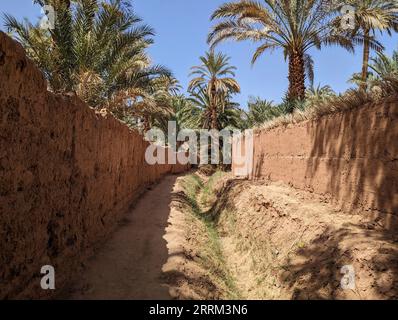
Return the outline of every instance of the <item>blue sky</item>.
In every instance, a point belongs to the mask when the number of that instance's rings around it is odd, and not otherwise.
[[[218,5],[223,4],[226,0],[135,0],[133,3],[137,14],[141,17],[156,30],[155,44],[150,48],[149,52],[154,62],[165,65],[171,69],[185,88],[188,84],[190,67],[199,63],[199,58],[208,48],[206,41],[207,34],[212,24],[209,18]],[[231,56],[231,61],[237,68],[237,78],[243,91],[235,100],[245,107],[249,96],[258,96],[269,100],[280,101],[288,87],[287,74],[287,65],[280,50],[265,54],[252,68],[250,61],[256,45],[250,43],[238,43],[230,42],[220,45],[217,49]],[[315,50],[311,52],[315,61],[315,83],[328,84],[337,92],[345,91],[350,85],[346,82],[354,72],[361,71],[361,50],[359,46],[355,55],[351,54],[340,48],[330,47],[319,51]],[[40,8],[32,6],[32,0],[0,0],[0,13],[7,12],[19,18],[27,17],[34,22],[40,15]],[[392,37],[386,36],[380,38],[389,54],[398,47],[398,34]]]

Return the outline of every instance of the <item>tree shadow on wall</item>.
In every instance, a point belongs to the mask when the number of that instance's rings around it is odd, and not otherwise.
[[[264,153],[261,153],[258,160],[254,161],[253,173],[253,177],[261,177],[261,173],[262,173],[265,162],[265,157]]]
[[[280,279],[293,293],[291,299],[340,299],[344,297],[351,299],[360,299],[372,297],[378,299],[398,299],[398,268],[397,247],[390,244],[380,245],[379,240],[384,241],[384,230],[369,230],[363,226],[348,224],[340,229],[329,227],[319,236],[307,246],[298,250],[293,254],[281,268],[285,270]],[[356,278],[356,288],[346,293],[341,286],[341,281],[343,277],[341,270],[345,265],[353,265]],[[364,249],[364,245],[371,242],[378,243],[369,250]],[[374,248],[377,254],[371,254]]]
[[[307,131],[309,136],[314,137],[310,156],[307,164],[306,177],[310,177],[309,184],[313,185],[317,178],[327,176],[327,191],[343,205],[344,209],[353,210],[360,208],[374,214],[375,220],[382,220],[388,230],[394,230],[398,229],[398,174],[398,103],[386,102],[382,107],[368,106],[333,116],[333,120],[323,118],[307,124]]]
[[[398,296],[398,255],[396,233],[398,226],[398,102],[386,101],[383,106],[367,106],[332,116],[333,120],[323,118],[307,124],[307,131],[309,136],[313,137],[313,144],[306,171],[307,185],[316,185],[316,180],[327,177],[327,192],[333,195],[345,211],[357,212],[365,217],[371,217],[374,224],[378,226],[369,231],[366,226],[358,226],[370,241],[384,241],[391,245],[388,250],[382,245],[368,263],[373,273],[374,280],[372,285],[376,291],[384,297],[393,298]],[[324,235],[316,240],[311,247],[300,252],[303,257],[308,259],[312,262],[292,266],[296,277],[307,276],[309,286],[296,294],[300,297],[312,294],[312,298],[334,298],[336,289],[338,285],[337,280],[341,278],[338,268],[332,267],[344,257],[344,252],[340,252],[340,245],[342,240],[356,236],[351,233],[346,233],[342,230],[335,230],[326,239]],[[329,290],[327,294],[322,295],[325,279],[332,279],[335,287]],[[387,285],[379,280],[389,273],[392,277]],[[298,281],[286,279],[292,285]],[[329,267],[321,268],[322,264]]]

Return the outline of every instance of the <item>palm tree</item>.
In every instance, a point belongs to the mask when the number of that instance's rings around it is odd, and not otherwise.
[[[370,70],[368,85],[372,92],[372,93],[381,95],[383,97],[392,95],[396,95],[398,92],[398,51],[394,51],[391,58],[382,53],[378,53],[378,57],[371,59]]]
[[[192,110],[193,106],[190,100],[186,96],[182,94],[178,94],[170,97],[170,107],[171,111],[168,117],[163,117],[156,120],[154,126],[160,129],[165,133],[169,132],[168,131],[168,126],[170,121],[174,121],[176,124],[177,132],[179,132],[183,129],[193,129],[189,125],[191,118],[190,110]]]
[[[143,122],[143,128],[144,132],[148,131],[152,127],[159,123],[164,123],[166,119],[171,120],[175,111],[175,104],[178,92],[181,88],[179,82],[176,78],[168,76],[161,76],[154,79],[152,85],[147,90],[150,94],[145,96],[137,105],[141,105]]]
[[[395,0],[345,0],[342,1],[345,5],[349,5],[355,8],[354,14],[355,20],[353,34],[363,38],[363,58],[361,78],[362,82],[361,87],[365,89],[368,76],[368,69],[371,49],[381,52],[384,48],[375,38],[377,30],[381,32],[386,31],[390,36],[393,30],[398,31],[398,2]]]
[[[235,128],[241,128],[242,114],[238,104],[232,101],[230,95],[224,96],[218,96],[214,100],[209,94],[207,88],[201,88],[193,93],[192,91],[190,100],[192,108],[184,110],[185,114],[188,114],[190,119],[186,122],[189,127],[194,129]],[[216,109],[216,123],[214,126],[214,109]]]
[[[92,107],[108,109],[120,116],[126,116],[133,110],[137,115],[143,110],[142,114],[160,112],[164,105],[157,105],[154,95],[159,89],[159,77],[171,77],[171,72],[162,66],[153,65],[145,51],[153,42],[154,31],[147,25],[143,24],[141,19],[135,15],[128,1],[120,0],[103,1],[99,0],[78,0],[74,1],[54,0],[46,1],[35,1],[41,5],[52,5],[57,13],[57,17],[54,30],[43,30],[38,24],[34,25],[28,21],[20,22],[10,15],[5,15],[5,25],[24,46],[28,54],[37,64],[47,78],[51,90],[58,92],[74,92]]]
[[[247,124],[249,128],[257,127],[267,122],[279,117],[287,114],[291,112],[290,107],[291,107],[288,101],[286,101],[276,106],[273,101],[264,100],[258,97],[255,98],[251,97],[248,104],[248,112],[246,113],[247,119]]]
[[[323,45],[339,45],[349,50],[353,50],[352,39],[339,32],[335,23],[335,10],[330,8],[330,0],[265,0],[261,2],[252,0],[239,0],[241,1],[222,4],[213,14],[211,19],[222,19],[213,28],[207,40],[213,47],[224,40],[231,39],[238,41],[249,40],[262,43],[257,49],[252,60],[252,64],[266,51],[281,48],[284,53],[285,59],[289,59],[289,86],[288,97],[292,100],[304,100],[305,92],[306,66],[311,67],[310,58],[308,51],[314,47],[320,50]]]
[[[333,97],[336,96],[336,95],[332,88],[328,85],[322,86],[319,84],[317,87],[313,86],[306,90],[306,101],[310,104],[315,104],[319,102],[325,101],[325,100]]]
[[[229,96],[231,94],[240,93],[240,87],[235,78],[234,80],[236,67],[230,65],[229,62],[230,58],[221,53],[216,54],[212,51],[205,54],[207,55],[200,57],[203,65],[192,67],[191,76],[196,76],[191,81],[189,85],[189,91],[193,92],[195,90],[199,91],[199,95],[203,96],[203,90],[206,89],[206,99],[209,99],[208,104],[211,122],[210,129],[219,129],[218,122],[218,117],[217,113],[218,109],[217,103],[223,103],[222,99]]]
[[[371,63],[370,67],[372,71],[372,74],[378,78],[382,78],[390,76],[394,76],[398,77],[398,51],[394,51],[391,57],[388,56],[382,53],[378,53],[378,56],[370,60],[373,62]]]
[[[167,92],[171,95],[175,97],[178,97],[182,87],[179,81],[175,77],[167,75],[168,76],[162,75],[155,80],[155,82],[159,88],[161,88]]]
[[[230,93],[224,94],[219,94],[215,96],[210,96],[207,86],[205,87],[199,87],[191,93],[189,108],[186,108],[183,112],[183,118],[188,120],[184,123],[188,128],[196,130],[203,129],[208,129],[221,128],[224,130],[245,129],[244,112],[239,109],[239,104],[232,101],[232,97]],[[219,148],[214,149],[209,144],[208,154],[211,158],[213,152],[217,152],[221,162],[218,164],[221,170],[225,170],[226,166],[221,164],[224,157],[223,150],[224,143],[228,143],[224,137],[220,137],[218,147]],[[214,114],[216,115],[216,119],[214,121]]]
[[[247,115],[249,127],[255,127],[264,123],[269,120],[273,117],[273,113],[276,109],[274,105],[273,101],[262,100],[261,98],[256,98],[250,97],[248,104],[248,111]]]

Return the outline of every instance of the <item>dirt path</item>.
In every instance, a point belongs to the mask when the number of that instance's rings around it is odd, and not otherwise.
[[[145,193],[134,208],[126,217],[122,225],[100,251],[87,263],[87,267],[72,289],[71,299],[171,299],[168,287],[162,284],[162,266],[167,262],[168,256],[167,244],[164,237],[168,223],[172,193],[177,177],[173,176],[168,176],[151,190]]]
[[[378,221],[366,219],[362,214],[343,212],[328,203],[327,198],[278,183],[237,180],[228,175],[214,176],[210,179],[203,179],[196,175],[188,175],[184,177],[169,176],[145,194],[112,237],[90,261],[68,297],[74,299],[201,299],[212,300],[237,298],[244,299],[396,299],[398,290],[397,237],[383,229]],[[355,290],[344,290],[341,286],[341,266],[352,266],[355,271]]]

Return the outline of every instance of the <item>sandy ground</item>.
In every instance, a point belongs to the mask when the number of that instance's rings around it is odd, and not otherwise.
[[[168,175],[164,180],[143,195],[134,208],[125,218],[110,240],[97,253],[88,263],[80,278],[75,283],[68,298],[75,299],[170,299],[169,288],[162,282],[162,266],[167,262],[168,256],[167,242],[164,238],[165,230],[168,225],[172,193],[177,177]]]
[[[210,278],[206,269],[197,260],[200,256],[202,248],[208,244],[203,227],[198,221],[194,222],[191,215],[189,205],[181,187],[184,177],[167,176],[164,180],[145,193],[131,212],[129,212],[113,235],[85,265],[80,275],[75,280],[65,294],[61,295],[61,299],[81,299],[85,300],[102,299],[146,300],[155,299],[163,300],[178,299],[221,299],[219,285]]]
[[[72,287],[68,299],[223,299],[229,297],[225,284],[226,274],[230,274],[241,299],[398,299],[398,293],[398,244],[397,235],[382,228],[378,221],[369,219],[360,214],[343,212],[329,204],[327,198],[295,189],[280,183],[258,182],[231,179],[230,174],[214,181],[211,189],[216,194],[209,198],[214,206],[201,212],[214,214],[221,251],[213,250],[208,232],[201,220],[194,217],[183,184],[185,177],[168,176],[160,183],[147,192],[128,215],[113,236],[86,265],[85,269]],[[341,268],[348,265],[355,269],[356,285],[355,290],[342,290],[341,285]],[[198,191],[198,200],[204,195]]]
[[[355,213],[341,211],[330,204],[327,198],[312,193],[294,189],[282,183],[240,181],[229,179],[219,191],[217,207],[219,231],[227,263],[244,298],[253,299],[398,299],[398,239],[396,233],[385,229],[378,220],[369,218],[362,212]],[[356,288],[345,290],[341,285],[343,266],[350,266],[353,270]]]

